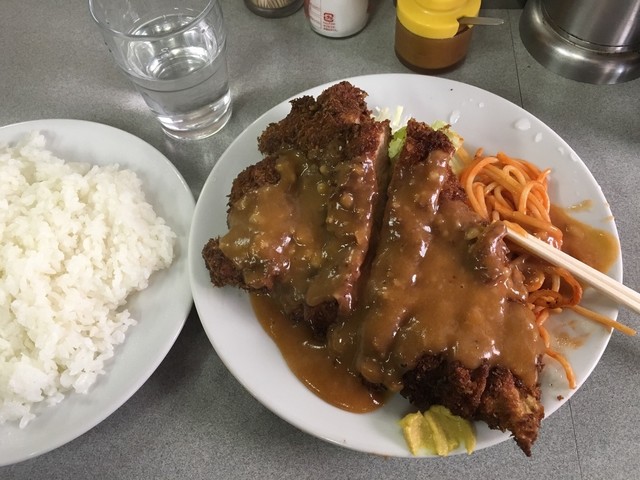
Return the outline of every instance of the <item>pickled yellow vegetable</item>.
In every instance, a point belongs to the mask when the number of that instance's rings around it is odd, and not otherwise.
[[[472,453],[475,449],[476,441],[473,425],[468,421],[451,413],[447,408],[436,404],[424,413],[417,412],[406,415],[400,422],[406,442],[412,454],[417,455],[424,451],[441,456],[446,456],[463,444],[468,454]]]

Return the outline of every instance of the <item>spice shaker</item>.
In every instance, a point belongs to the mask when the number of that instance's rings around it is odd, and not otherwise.
[[[310,23],[312,29],[316,32],[324,36],[337,38],[350,36],[359,32],[366,26],[369,15],[369,0],[305,0],[305,13]]]
[[[395,40],[395,52],[400,61],[413,70],[423,73],[451,68],[461,62],[466,56],[471,38],[472,26],[459,24],[458,19],[465,17],[474,17],[478,15],[480,8],[481,0],[397,0]]]
[[[292,14],[301,8],[305,0],[243,0],[249,10],[258,15],[271,18],[284,17]]]

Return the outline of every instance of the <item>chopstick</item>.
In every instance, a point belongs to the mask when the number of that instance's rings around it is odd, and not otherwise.
[[[522,232],[507,225],[507,232],[506,237],[516,244],[524,248],[552,264],[565,269],[579,279],[593,287],[608,297],[619,303],[640,314],[640,294],[619,282],[550,245],[529,234],[523,230]]]

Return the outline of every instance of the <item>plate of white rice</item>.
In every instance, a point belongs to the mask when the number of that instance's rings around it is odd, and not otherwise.
[[[0,466],[28,459],[58,447],[78,437],[113,413],[143,385],[167,354],[182,328],[192,306],[187,259],[188,235],[195,204],[191,191],[176,167],[155,148],[129,133],[101,124],[75,120],[37,120],[0,128]]]

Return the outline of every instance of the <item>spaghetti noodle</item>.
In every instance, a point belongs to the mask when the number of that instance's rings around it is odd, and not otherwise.
[[[551,203],[548,194],[548,176],[551,169],[541,170],[525,160],[513,158],[501,152],[494,156],[484,156],[481,148],[460,172],[460,181],[467,194],[471,207],[488,222],[501,221],[518,225],[532,235],[558,248],[562,248],[563,238],[562,230],[553,224],[550,215]],[[582,286],[567,270],[549,264],[512,245],[513,260],[523,274],[528,292],[527,304],[534,313],[540,334],[546,346],[546,354],[560,363],[565,371],[570,388],[576,388],[576,380],[571,365],[563,355],[551,347],[550,336],[544,324],[551,313],[570,308],[609,327],[615,327],[626,333],[624,329],[612,321],[578,306],[582,296]]]

